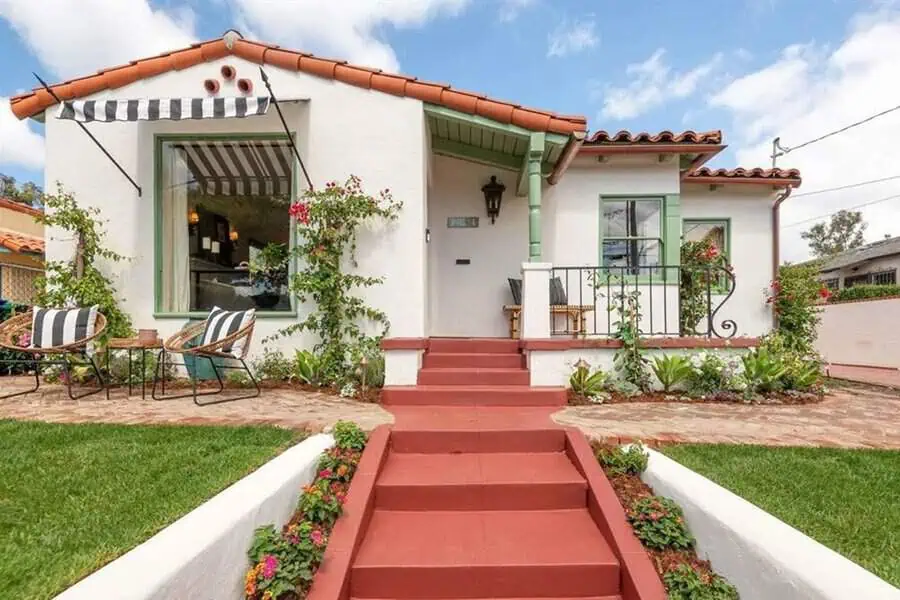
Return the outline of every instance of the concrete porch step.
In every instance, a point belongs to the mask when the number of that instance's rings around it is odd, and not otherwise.
[[[352,568],[350,596],[360,598],[388,598],[407,599],[430,598],[591,597],[620,594],[619,563],[586,509],[575,510],[515,511],[397,511],[375,510]]]
[[[422,368],[525,368],[525,357],[518,353],[444,353],[428,352],[424,354]]]
[[[386,405],[455,406],[563,406],[567,403],[566,389],[561,387],[530,387],[526,385],[419,385],[415,386],[385,386],[382,391],[382,403]]]
[[[376,486],[376,507],[388,510],[532,510],[583,508],[586,504],[587,484],[564,452],[551,453],[433,454],[413,454],[391,453]]]
[[[530,373],[522,367],[510,368],[491,368],[469,367],[441,368],[425,367],[418,372],[417,381],[419,385],[443,385],[456,386],[479,385],[504,386],[513,385],[528,386],[530,382]]]
[[[463,353],[467,354],[478,353],[489,353],[504,354],[517,353],[519,349],[519,340],[504,338],[428,338],[428,352],[435,353]]]

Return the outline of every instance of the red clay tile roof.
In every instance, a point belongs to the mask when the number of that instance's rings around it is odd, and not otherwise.
[[[34,216],[41,214],[43,212],[32,207],[7,198],[0,198],[0,208],[6,208],[18,212]]]
[[[6,230],[0,230],[0,245],[14,252],[26,252],[43,253],[45,248],[44,240],[39,238],[18,233]]]
[[[749,169],[741,168],[729,169],[721,168],[715,169],[706,167],[702,167],[685,175],[683,181],[701,183],[752,183],[767,184],[790,185],[796,187],[800,185],[802,181],[799,169],[781,169],[775,168],[771,169],[755,168]]]
[[[287,70],[301,72],[399,96],[412,98],[531,130],[563,134],[586,131],[586,118],[581,116],[567,116],[491,99],[481,95],[454,89],[447,85],[423,81],[410,77],[385,73],[379,70],[351,65],[346,62],[320,58],[310,54],[287,50],[280,47],[242,39],[236,39],[230,50],[222,38],[191,45],[187,48],[100,71],[96,74],[53,85],[51,89],[63,100],[80,98],[108,89],[114,89],[173,70],[181,70],[204,62],[216,60],[231,54],[261,65],[267,64]],[[12,97],[10,101],[12,112],[20,119],[37,115],[57,102],[41,87],[31,92]]]
[[[656,134],[645,132],[634,133],[624,130],[613,133],[601,130],[593,133],[585,142],[586,145],[597,144],[704,144],[719,145],[722,141],[722,131],[697,132],[690,130],[679,133],[665,130]]]

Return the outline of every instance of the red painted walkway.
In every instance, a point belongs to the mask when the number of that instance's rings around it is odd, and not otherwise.
[[[374,433],[350,492],[344,516],[338,523],[311,594],[311,599],[403,599],[574,598],[594,600],[663,600],[666,595],[648,557],[630,531],[620,505],[581,433],[555,425],[548,416],[567,402],[564,388],[529,388],[529,375],[515,340],[437,340],[430,340],[417,386],[384,389],[383,399],[397,420],[392,428]]]

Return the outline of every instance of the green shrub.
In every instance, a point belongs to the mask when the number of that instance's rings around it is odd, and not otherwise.
[[[663,578],[669,600],[738,600],[739,596],[735,587],[719,575],[712,573],[701,573],[688,565],[682,564],[673,570],[666,573]]]
[[[819,262],[812,262],[800,265],[785,265],[780,267],[778,277],[770,286],[767,302],[773,305],[777,323],[777,332],[781,335],[788,350],[804,355],[812,354],[817,333],[816,328],[818,324],[820,308],[817,304],[820,299],[826,296],[823,285],[818,279]]]
[[[383,353],[377,352],[367,356],[366,364],[364,366],[361,360],[357,359],[356,362],[358,366],[355,372],[355,382],[362,386],[364,383],[366,387],[373,388],[383,388],[385,379],[385,359]]]
[[[582,396],[589,397],[593,397],[597,396],[603,392],[608,375],[599,368],[592,372],[589,365],[583,361],[579,361],[569,379],[569,387],[576,393]]]
[[[736,372],[736,364],[730,364],[738,361],[728,361],[717,353],[704,351],[689,358],[692,370],[688,377],[687,384],[688,389],[691,394],[700,396],[719,392],[734,388],[733,381]]]
[[[781,389],[784,375],[788,372],[783,358],[769,351],[764,345],[744,355],[743,359],[744,369],[744,376],[749,390],[760,392],[771,392]]]
[[[266,381],[287,381],[292,377],[294,369],[294,364],[279,351],[271,350],[266,348],[262,358],[255,360],[252,364],[252,371],[258,379]]]
[[[0,300],[0,323],[14,316],[25,312],[30,309],[26,306]],[[21,374],[32,370],[28,364],[15,364],[11,362],[0,362],[0,375],[10,375]],[[5,349],[0,349],[0,361],[16,361],[29,360],[32,358],[30,354],[17,352]],[[17,340],[18,345],[27,345],[27,340]]]
[[[334,426],[332,433],[337,447],[343,449],[361,451],[365,446],[367,442],[367,434],[357,424],[347,421],[338,421]]]
[[[694,546],[694,539],[688,531],[684,522],[683,514],[679,506],[670,499],[658,496],[651,496],[635,501],[628,512],[628,519],[632,526],[636,535],[647,547],[655,549],[688,549]]]
[[[226,372],[225,381],[228,385],[235,387],[249,387],[251,383],[250,379],[245,372],[234,370],[230,370]]]
[[[829,302],[837,302],[855,300],[893,296],[900,296],[900,286],[896,285],[858,285],[834,291],[829,298]]]
[[[308,350],[297,350],[295,356],[293,367],[293,376],[301,382],[310,385],[322,385],[325,383],[323,375],[323,363],[320,357]]]
[[[595,457],[606,472],[613,475],[639,475],[647,469],[649,456],[642,444],[636,443],[625,448],[600,444],[593,444]]]
[[[785,371],[781,378],[781,388],[785,390],[808,391],[820,388],[822,383],[821,367],[823,362],[820,356],[815,352],[804,354],[789,349],[784,336],[776,332],[765,337],[760,344],[760,349],[764,349],[772,355],[780,357],[785,367]]]
[[[652,367],[653,371],[657,378],[663,386],[663,390],[667,393],[676,387],[688,381],[694,372],[689,358],[684,356],[672,354],[654,357]]]

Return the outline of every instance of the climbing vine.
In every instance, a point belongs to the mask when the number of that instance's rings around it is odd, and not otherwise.
[[[380,338],[386,333],[389,323],[385,313],[367,305],[357,294],[357,290],[381,284],[384,279],[347,272],[346,266],[356,268],[357,233],[364,224],[373,220],[391,221],[397,218],[402,204],[393,200],[389,190],[383,190],[375,197],[364,193],[360,177],[352,176],[344,183],[329,182],[324,189],[308,191],[290,206],[289,212],[296,224],[298,241],[289,256],[299,258],[300,268],[289,280],[289,289],[300,302],[312,301],[311,311],[302,321],[281,330],[277,335],[287,335],[299,331],[312,331],[319,339],[314,349],[320,356],[324,378],[329,382],[340,383],[351,370],[350,363],[361,353],[374,353]],[[372,335],[370,325],[380,326],[380,334]]]
[[[641,318],[639,297],[641,292],[635,291],[616,294],[610,310],[616,312],[618,319],[614,324],[616,329],[612,337],[621,341],[622,346],[616,353],[614,360],[614,367],[620,379],[642,391],[649,391],[651,382],[647,359],[643,354],[639,345],[640,330],[639,323]]]
[[[711,309],[709,295],[721,292],[727,285],[726,271],[730,272],[732,268],[725,256],[711,240],[686,241],[681,248],[681,274],[679,291],[680,313],[680,331],[682,336],[698,335],[697,327]]]
[[[46,194],[41,198],[46,211],[34,218],[46,226],[60,229],[69,233],[75,242],[75,254],[70,261],[48,261],[45,265],[45,274],[35,282],[35,303],[42,306],[59,307],[71,306],[84,307],[99,305],[99,311],[107,318],[106,337],[130,337],[133,333],[131,318],[120,309],[112,281],[98,269],[97,263],[101,260],[117,263],[129,259],[109,249],[105,241],[106,235],[98,207],[83,208],[79,206],[73,195],[64,191],[60,185],[56,195]]]

